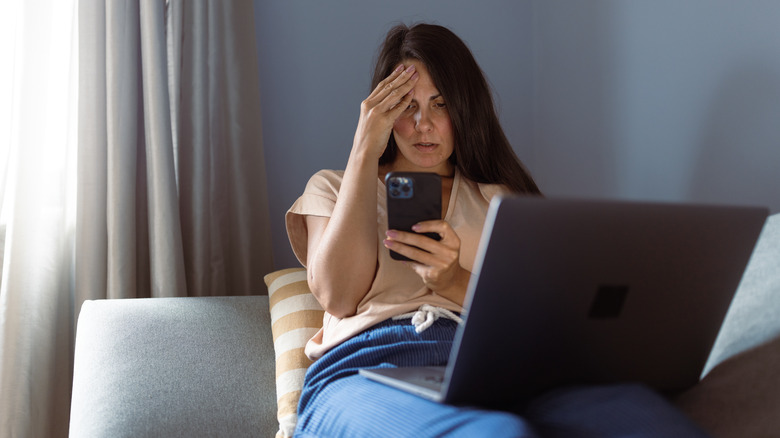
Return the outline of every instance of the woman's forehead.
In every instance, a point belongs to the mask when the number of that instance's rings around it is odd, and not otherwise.
[[[414,88],[414,93],[413,100],[425,100],[434,99],[441,96],[441,95],[426,66],[421,61],[413,59],[405,59],[398,65],[403,65],[406,69],[413,64],[419,76],[417,83]]]

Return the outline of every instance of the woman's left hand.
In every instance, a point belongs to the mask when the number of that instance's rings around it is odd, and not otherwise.
[[[417,223],[413,228],[413,232],[406,232],[395,230],[388,230],[384,246],[411,259],[407,264],[420,276],[427,287],[438,294],[442,295],[455,302],[462,305],[469,279],[471,274],[460,266],[459,259],[461,241],[454,229],[445,220],[434,220]],[[442,237],[439,241],[428,237],[423,233],[435,233]]]

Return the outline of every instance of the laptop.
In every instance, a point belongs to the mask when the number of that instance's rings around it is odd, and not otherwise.
[[[545,199],[514,196],[494,198],[488,212],[464,306],[464,323],[459,326],[446,367],[360,369],[363,376],[438,402],[491,407],[523,403],[545,391],[565,385],[641,382],[663,393],[679,392],[697,383],[768,214],[764,207],[716,206],[645,202]]]

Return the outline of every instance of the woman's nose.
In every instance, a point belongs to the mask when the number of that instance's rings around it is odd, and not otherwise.
[[[418,131],[422,132],[426,132],[432,130],[432,125],[429,117],[427,113],[422,110],[418,110],[414,115],[415,127]]]

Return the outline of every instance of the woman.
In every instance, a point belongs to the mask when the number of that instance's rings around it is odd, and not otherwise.
[[[540,195],[537,186],[514,153],[499,124],[486,80],[466,45],[448,29],[440,26],[419,24],[409,28],[403,25],[392,28],[382,46],[373,77],[371,94],[361,104],[360,118],[345,171],[320,171],[311,178],[303,194],[286,214],[288,232],[295,255],[307,266],[309,287],[326,312],[321,330],[307,343],[306,354],[316,362],[309,369],[300,403],[297,436],[534,436],[537,432],[553,433],[552,424],[564,424],[567,432],[586,430],[593,422],[588,414],[605,398],[629,408],[638,405],[630,420],[639,422],[654,412],[666,415],[669,425],[687,431],[696,429],[654,395],[637,387],[584,388],[551,395],[518,413],[449,406],[428,401],[369,381],[356,373],[365,367],[445,365],[459,317],[490,198],[501,192]],[[436,172],[442,178],[442,219],[418,223],[412,233],[387,229],[383,176],[392,171]],[[390,258],[389,248],[413,260],[402,263]],[[582,400],[587,401],[589,409],[558,408]],[[437,233],[442,239],[433,240],[422,233]],[[609,429],[594,429],[600,436],[611,433]]]

